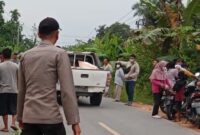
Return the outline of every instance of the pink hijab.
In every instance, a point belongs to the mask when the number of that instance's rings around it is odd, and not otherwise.
[[[167,63],[166,61],[161,61],[155,66],[154,70],[153,70],[151,75],[149,79],[152,80],[161,80],[162,81],[167,79],[167,74],[165,70],[164,71],[164,67],[166,67]]]

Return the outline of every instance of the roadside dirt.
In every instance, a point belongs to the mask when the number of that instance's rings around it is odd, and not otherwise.
[[[176,122],[177,124],[183,127],[194,130],[195,131],[200,132],[200,129],[199,129],[194,125],[185,119],[183,117],[181,122]],[[134,102],[133,107],[139,108],[138,109],[148,112],[152,112],[152,107],[153,109],[152,105],[148,105],[141,103],[135,103]],[[160,111],[160,116],[161,114],[162,118],[167,119],[166,115]]]

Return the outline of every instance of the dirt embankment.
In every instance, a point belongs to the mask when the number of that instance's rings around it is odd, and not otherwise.
[[[199,129],[194,125],[185,119],[183,117],[181,122],[176,122],[177,124],[183,127],[191,129],[195,131],[200,132],[200,129]],[[141,103],[134,103],[134,105],[133,106],[141,110],[148,112],[152,112],[152,107],[153,109],[152,105],[148,105]],[[160,111],[160,116],[161,114],[162,118],[167,119],[166,115]]]

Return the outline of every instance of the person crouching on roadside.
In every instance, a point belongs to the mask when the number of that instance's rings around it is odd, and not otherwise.
[[[159,119],[162,117],[158,115],[159,111],[160,102],[161,102],[162,93],[162,89],[166,89],[166,90],[170,88],[170,86],[169,82],[167,78],[166,68],[167,62],[165,61],[160,61],[155,67],[152,72],[151,77],[150,75],[150,80],[152,88],[153,97],[154,101],[153,111],[152,113],[152,117],[155,118]]]
[[[123,72],[122,65],[119,63],[116,64],[115,81],[114,79],[115,87],[115,93],[114,94],[115,102],[119,102],[120,100],[122,90],[123,86],[124,78],[125,74],[124,76],[124,70]]]

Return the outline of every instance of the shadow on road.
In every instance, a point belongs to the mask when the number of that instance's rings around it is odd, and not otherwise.
[[[79,107],[90,107],[95,108],[97,106],[94,106],[90,105],[89,100],[89,98],[79,98],[78,103]]]
[[[105,104],[105,99],[103,99],[101,105],[99,106],[94,106],[90,104],[90,99],[88,98],[82,97],[78,99],[78,102],[79,108],[102,108],[100,109],[105,108],[107,108],[107,104]]]

